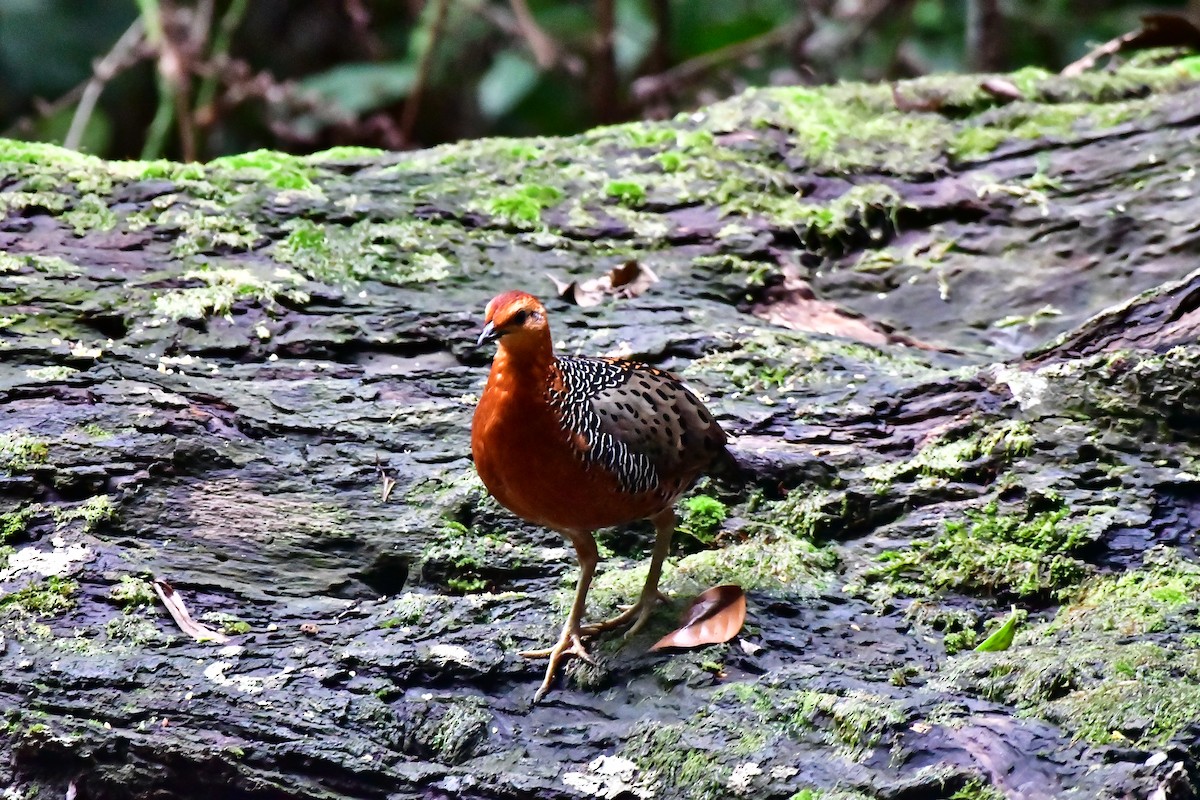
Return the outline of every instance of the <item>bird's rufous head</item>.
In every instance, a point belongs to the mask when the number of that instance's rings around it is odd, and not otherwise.
[[[519,291],[508,291],[494,297],[486,306],[484,319],[485,324],[477,342],[477,346],[504,338],[505,346],[512,347],[549,341],[549,327],[544,306],[538,299],[527,293]]]

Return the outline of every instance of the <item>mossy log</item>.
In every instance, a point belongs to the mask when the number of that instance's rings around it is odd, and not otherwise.
[[[262,151],[199,165],[107,162],[42,145],[0,141],[0,708],[5,711],[0,778],[10,796],[163,797],[430,798],[1193,797],[1200,782],[1200,558],[1200,383],[1200,59],[1150,59],[1068,80],[1028,70],[1007,77],[1023,99],[996,96],[977,75],[815,89],[760,89],[665,123],[620,125],[565,139],[485,140],[401,155],[346,148],[300,159]],[[470,465],[467,429],[489,356],[471,348],[487,298],[520,287],[549,299],[556,339],[565,352],[625,354],[680,372],[717,412],[746,468],[744,485],[702,482],[686,509],[664,587],[676,597],[641,637],[600,639],[596,665],[574,664],[544,705],[529,704],[541,667],[515,655],[554,637],[573,578],[573,560],[560,537],[517,521],[486,496]],[[748,589],[749,621],[738,641],[684,653],[646,652],[694,592],[727,581]],[[647,528],[602,532],[605,557],[591,603],[596,616],[630,599],[642,575]],[[583,308],[555,299],[555,280],[581,282],[632,260],[659,277],[645,292]],[[229,641],[197,641],[178,630],[151,588],[168,580],[197,619]],[[1008,620],[1016,636],[1007,650],[974,649]]]

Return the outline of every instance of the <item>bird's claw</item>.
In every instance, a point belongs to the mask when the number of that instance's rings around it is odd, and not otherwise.
[[[622,608],[621,613],[611,619],[582,626],[580,630],[581,635],[591,636],[617,628],[631,620],[635,620],[632,626],[624,635],[625,640],[629,638],[646,624],[652,614],[654,603],[647,603],[644,597],[634,604]],[[669,598],[662,592],[656,588],[654,592],[655,602],[670,603]]]
[[[549,658],[546,673],[542,683],[534,695],[533,702],[538,703],[550,689],[560,663],[565,657],[573,655],[590,664],[596,663],[582,642],[580,631],[575,631],[565,631],[556,644],[552,648],[538,650],[522,651],[518,655],[528,658]]]

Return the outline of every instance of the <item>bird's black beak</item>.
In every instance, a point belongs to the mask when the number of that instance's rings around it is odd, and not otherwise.
[[[487,322],[479,336],[476,343],[476,347],[481,347],[486,344],[494,341],[500,338],[502,332],[497,330],[493,322]]]

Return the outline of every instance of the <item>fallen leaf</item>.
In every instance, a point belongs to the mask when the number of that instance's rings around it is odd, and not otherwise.
[[[1017,624],[1021,615],[1014,605],[1008,618],[1001,627],[989,636],[974,649],[978,652],[997,652],[1006,650],[1012,645]]]
[[[741,631],[746,615],[746,602],[744,590],[737,585],[722,585],[708,589],[695,598],[682,615],[680,627],[664,636],[649,649],[656,650],[672,647],[689,648],[729,641]]]
[[[739,643],[744,653],[752,656],[763,650],[763,646],[749,641],[745,639],[740,639]]]
[[[630,298],[639,296],[658,280],[657,275],[648,267],[642,265],[637,261],[632,259],[599,277],[581,282],[564,282],[550,274],[546,275],[555,285],[558,296],[581,307],[590,307],[600,304],[607,295],[622,298]]]
[[[213,641],[219,643],[224,643],[228,641],[228,637],[223,634],[195,621],[191,616],[180,596],[169,583],[161,579],[155,579],[152,585],[169,613],[180,629],[197,641]]]
[[[898,84],[892,83],[891,88],[892,98],[897,110],[904,112],[937,112],[945,105],[945,98],[936,95],[932,96],[915,97],[902,94]]]
[[[997,98],[1013,100],[1020,100],[1025,98],[1020,89],[1013,83],[1006,79],[998,77],[994,77],[983,80],[980,85],[983,90]]]

